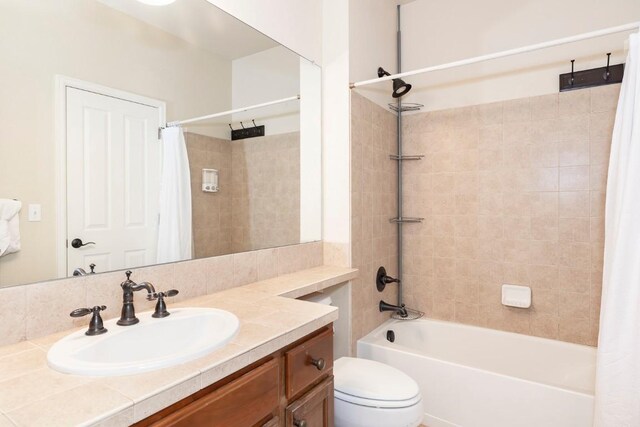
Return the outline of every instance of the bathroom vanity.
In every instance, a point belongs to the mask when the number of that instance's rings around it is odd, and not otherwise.
[[[328,266],[321,266],[170,304],[168,309],[177,316],[181,308],[225,310],[236,315],[240,322],[239,330],[229,343],[211,353],[193,360],[156,370],[131,375],[89,376],[62,374],[47,365],[47,353],[55,343],[72,333],[86,330],[88,319],[74,329],[6,346],[0,348],[0,421],[23,427],[50,425],[53,419],[58,425],[143,426],[285,426],[300,427],[331,426],[333,421],[333,355],[344,354],[344,312],[338,319],[338,308],[297,299],[315,292],[343,292],[349,287],[344,285],[358,275],[356,269]],[[107,337],[113,330],[98,337]],[[143,313],[138,313],[144,324]]]
[[[329,325],[194,394],[139,422],[134,426],[190,426],[263,426],[324,427],[333,425],[333,328]]]

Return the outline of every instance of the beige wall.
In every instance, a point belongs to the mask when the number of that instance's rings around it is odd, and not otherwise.
[[[403,70],[407,71],[496,52],[629,23],[640,21],[640,3],[636,0],[519,0],[486,0],[479,2],[472,0],[443,1],[417,0],[402,6]],[[613,52],[612,63],[624,62],[627,33],[598,38],[470,66],[407,78],[408,82],[414,84],[412,92],[402,99],[406,102],[417,102],[425,104],[427,110],[436,110],[540,95],[558,92],[558,74],[570,72],[570,59],[576,59],[576,70],[605,66],[607,52]],[[388,81],[384,87],[388,90],[391,86]]]
[[[425,311],[428,317],[459,322],[596,346],[598,329],[603,253],[605,184],[612,130],[619,85],[603,87],[414,115],[405,119],[404,138],[406,152],[427,154],[425,160],[407,165],[405,179],[405,211],[409,215],[426,217],[425,222],[407,229],[404,238],[405,269],[404,279],[407,304]],[[501,305],[501,284],[530,285],[533,300],[531,309],[508,308]]]
[[[259,249],[296,243],[300,241],[300,132],[288,133],[234,141],[231,142],[232,190],[232,243],[231,247],[233,252]]]
[[[397,285],[389,285],[382,294],[377,291],[375,281],[377,269],[384,265],[389,275],[397,275],[397,226],[388,220],[396,216],[397,200],[397,187],[396,183],[397,169],[396,163],[389,159],[389,154],[396,152],[396,130],[395,115],[352,91],[351,100],[351,219],[352,267],[360,269],[359,277],[352,282],[352,341],[353,343],[389,318],[389,313],[379,313],[378,304],[381,299],[393,304],[397,303]]]
[[[54,126],[54,75],[59,74],[166,101],[168,121],[229,109],[231,101],[231,64],[155,28],[144,24],[94,1],[82,0],[49,1],[43,0],[8,0],[0,2],[0,78],[3,82],[0,98],[0,197],[19,198],[25,206],[21,214],[22,252],[0,259],[0,286],[52,278],[56,276],[55,259]],[[42,203],[42,222],[27,222],[26,207],[28,203]],[[201,96],[204,92],[216,96]]]
[[[232,253],[231,242],[232,219],[231,210],[232,186],[231,151],[231,143],[227,140],[191,133],[185,133],[185,137],[189,161],[191,178],[192,212],[192,227],[194,239],[194,258],[210,257]],[[204,168],[218,170],[219,192],[202,192],[202,172]]]
[[[323,23],[322,14],[323,0],[271,0],[267,2],[260,0],[206,0],[280,43],[302,56],[318,64],[322,64],[322,27]]]
[[[390,73],[398,73],[396,53],[397,9],[396,2],[387,0],[349,0],[349,77],[351,82],[377,78],[377,67],[382,67]],[[390,102],[391,83],[358,88],[359,93],[384,107]]]

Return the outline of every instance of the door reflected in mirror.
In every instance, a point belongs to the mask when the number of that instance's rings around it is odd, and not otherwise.
[[[0,3],[0,49],[3,59],[0,75],[7,83],[0,101],[0,203],[21,202],[20,212],[4,221],[15,226],[20,250],[0,252],[0,287],[70,276],[96,273],[188,259],[200,258],[321,240],[320,145],[320,68],[204,0],[183,0],[158,8],[127,0],[87,0],[80,2],[64,2],[8,0]],[[30,207],[41,215],[29,216]]]

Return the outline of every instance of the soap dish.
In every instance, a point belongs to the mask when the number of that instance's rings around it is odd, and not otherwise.
[[[527,286],[523,286],[503,284],[502,289],[502,305],[520,308],[530,308],[531,304],[531,288]]]

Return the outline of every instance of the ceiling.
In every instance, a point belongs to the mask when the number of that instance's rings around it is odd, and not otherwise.
[[[253,54],[279,45],[278,43],[244,23],[238,20],[205,0],[179,0],[169,5],[163,6],[149,6],[133,0],[97,0],[97,1],[200,47],[212,53],[231,60]]]

